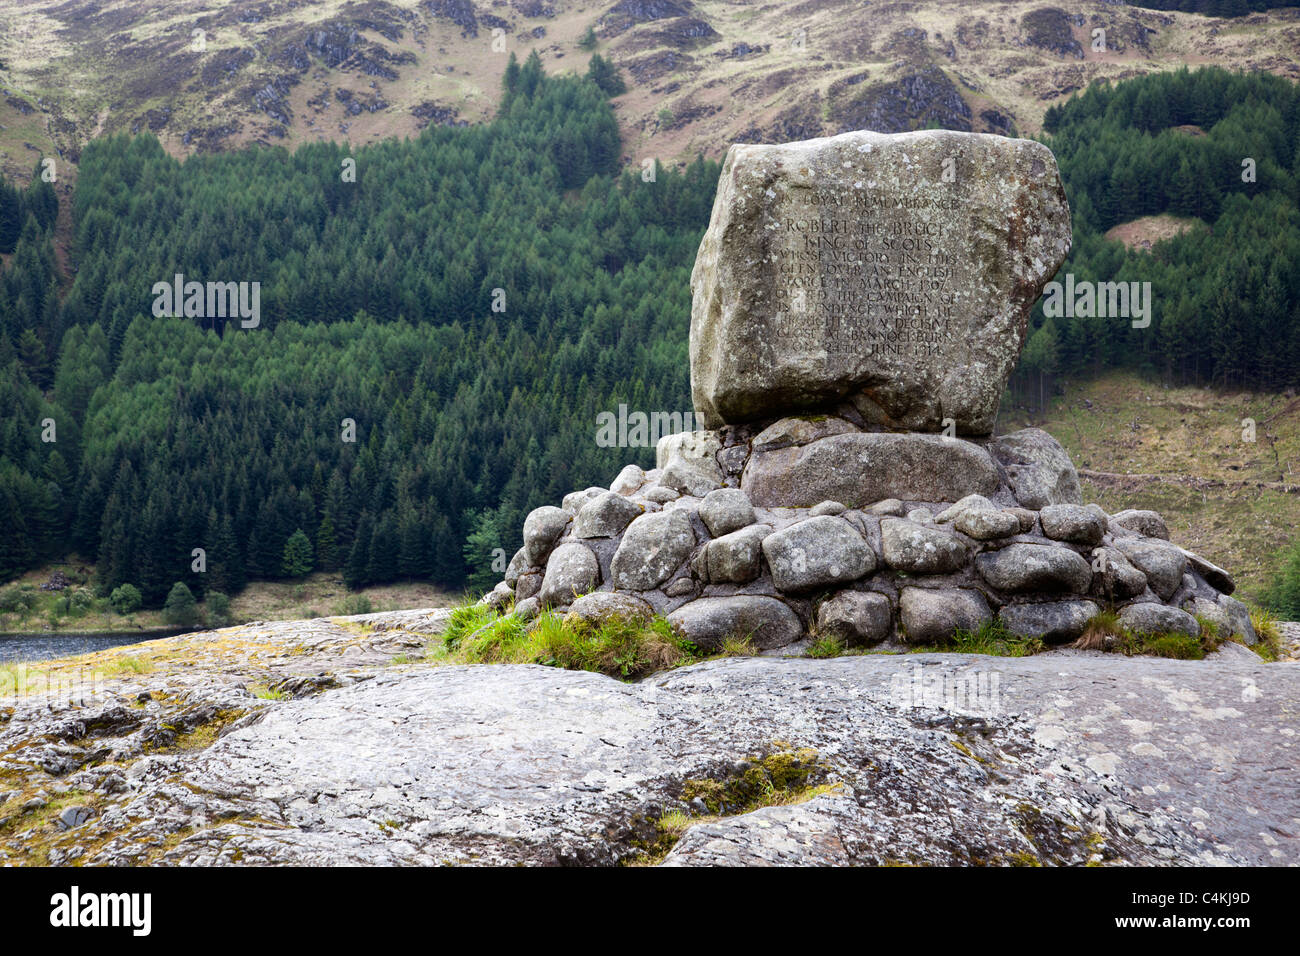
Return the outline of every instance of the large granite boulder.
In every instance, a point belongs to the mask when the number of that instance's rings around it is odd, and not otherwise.
[[[810,507],[828,499],[855,506],[890,498],[917,501],[955,501],[972,493],[992,494],[1000,485],[998,465],[984,448],[967,441],[929,434],[855,433],[833,435],[807,444],[751,454],[740,485],[754,504],[767,507],[787,506]]]
[[[715,650],[727,639],[748,640],[757,649],[770,649],[785,646],[799,639],[803,632],[802,622],[791,608],[774,597],[741,595],[725,597],[702,598],[686,604],[669,615],[667,620],[676,632],[702,649]]]
[[[1054,157],[1042,143],[990,135],[928,130],[892,135],[863,131],[784,145],[733,145],[726,156],[712,215],[693,268],[690,349],[693,397],[699,423],[711,428],[850,400],[865,418],[888,427],[936,432],[951,420],[960,434],[989,434],[1005,384],[1024,340],[1031,306],[1070,250],[1071,219]]]
[[[595,554],[585,545],[575,542],[560,544],[550,556],[538,596],[541,606],[554,606],[569,605],[577,597],[595,588],[599,582],[599,566]]]
[[[611,575],[616,588],[641,591],[657,587],[669,579],[677,568],[687,560],[696,542],[695,533],[687,514],[680,510],[643,514],[631,522],[611,561]]]
[[[906,587],[900,592],[899,607],[900,621],[906,641],[917,644],[941,643],[950,639],[957,630],[972,633],[992,618],[992,612],[985,596],[979,591],[971,589],[928,589],[916,587]]]
[[[1016,498],[1023,507],[1036,510],[1052,505],[1082,503],[1082,494],[1076,470],[1068,454],[1056,439],[1041,429],[1027,428],[999,437],[990,444],[990,451],[1004,466]]]
[[[781,591],[801,592],[858,579],[874,570],[876,565],[875,553],[854,527],[842,518],[824,515],[810,518],[767,536],[762,540],[762,549],[771,570],[774,585]]]

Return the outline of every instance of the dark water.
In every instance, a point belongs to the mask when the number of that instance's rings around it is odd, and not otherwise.
[[[76,634],[58,633],[0,634],[0,663],[32,662],[86,653],[102,649],[139,643],[184,632],[184,630],[141,632],[107,632]]]

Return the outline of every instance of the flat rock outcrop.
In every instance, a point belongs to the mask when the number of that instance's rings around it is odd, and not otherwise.
[[[170,639],[131,649],[154,660],[152,673],[116,676],[77,707],[29,698],[0,706],[0,860],[20,861],[33,851],[28,804],[75,793],[81,809],[40,851],[49,862],[250,865],[612,864],[663,859],[664,865],[839,864],[1295,865],[1300,862],[1294,699],[1300,694],[1300,668],[1264,663],[1238,646],[1196,662],[1122,658],[1095,652],[1061,651],[1015,659],[957,655],[873,655],[833,659],[739,658],[697,664],[628,685],[599,675],[535,666],[394,664],[363,649],[419,644],[437,631],[445,611],[369,616],[363,630],[326,621],[287,622]],[[778,757],[793,763],[810,789],[789,806],[703,808],[694,793],[724,792],[756,765]],[[203,706],[245,711],[203,747],[148,744],[157,727]],[[254,696],[245,686],[254,675],[294,690],[275,700]],[[672,811],[691,823],[676,842],[663,840],[656,822]],[[314,673],[281,681],[286,667]]]

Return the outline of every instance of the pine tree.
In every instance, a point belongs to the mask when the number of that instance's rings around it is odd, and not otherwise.
[[[280,571],[284,576],[296,578],[304,576],[310,572],[313,566],[313,558],[311,542],[302,529],[298,527],[288,539],[285,545]]]
[[[175,627],[187,628],[194,627],[198,622],[199,617],[196,601],[192,592],[184,583],[178,581],[172,587],[167,596],[163,609],[163,616],[167,623]]]

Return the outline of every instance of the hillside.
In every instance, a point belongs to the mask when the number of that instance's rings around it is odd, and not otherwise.
[[[413,134],[429,124],[480,123],[494,113],[508,53],[538,52],[548,73],[585,70],[590,55],[578,42],[594,27],[598,51],[621,67],[629,89],[616,103],[626,159],[688,160],[698,152],[715,158],[733,141],[780,141],[867,127],[889,132],[932,125],[980,131],[1036,133],[1046,108],[1098,78],[1118,79],[1177,67],[1213,64],[1300,78],[1300,10],[1289,8],[1228,20],[1087,1],[1064,10],[1033,0],[996,3],[949,0],[891,3],[824,0],[760,5],[714,0],[285,0],[128,0],[107,6],[90,0],[23,0],[0,8],[0,171],[26,179],[39,154],[57,155],[75,165],[87,141],[106,132],[151,130],[175,156],[257,143],[293,145],[327,139],[362,144]],[[1106,51],[1092,49],[1095,29],[1105,30]]]
[[[1046,429],[1064,444],[1079,469],[1085,500],[1097,502],[1113,513],[1124,508],[1150,508],[1164,514],[1175,542],[1233,570],[1243,599],[1256,599],[1278,565],[1278,551],[1296,539],[1300,525],[1300,402],[1294,393],[1262,394],[1191,387],[1169,387],[1125,372],[1064,383],[1042,417],[1004,408],[999,431],[1032,424]],[[1243,441],[1243,419],[1255,420],[1255,442]]]

